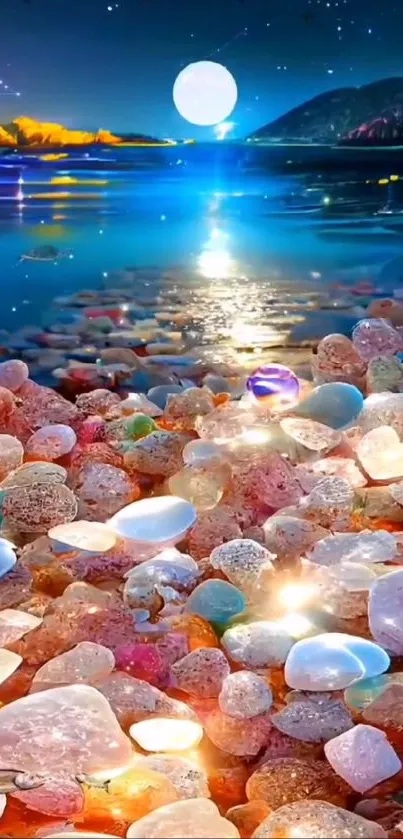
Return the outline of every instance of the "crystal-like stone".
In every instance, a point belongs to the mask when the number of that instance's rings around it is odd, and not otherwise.
[[[178,839],[209,839],[213,836],[217,839],[239,839],[239,832],[233,824],[221,816],[217,807],[214,803],[204,798],[195,798],[176,802],[158,809],[131,825],[127,833],[128,839],[163,839],[168,836],[174,836]]]
[[[356,839],[387,839],[387,834],[381,826],[360,816],[325,801],[299,801],[281,806],[261,823],[253,835],[254,839],[271,839],[275,836],[284,839],[293,839],[296,835],[302,839]]]
[[[390,662],[389,657],[381,647],[363,638],[336,633],[326,633],[298,641],[292,648],[287,658],[284,675],[288,685],[295,689],[313,691],[339,690],[347,687],[360,679],[380,675],[388,669]]]
[[[95,684],[111,673],[115,665],[115,661],[112,651],[100,645],[85,641],[78,644],[71,650],[57,656],[43,665],[37,672],[33,681],[31,691],[35,692],[65,685],[81,683]]]
[[[399,772],[402,767],[401,762],[386,736],[382,731],[372,726],[360,724],[331,740],[324,746],[326,756],[333,769],[357,792],[363,793]]]
[[[245,670],[229,674],[224,680],[222,686],[218,699],[220,709],[225,715],[241,719],[247,719],[255,717],[265,713],[270,710],[273,699],[271,690],[264,678],[250,671]]]
[[[352,718],[342,701],[327,698],[313,701],[305,700],[292,702],[276,713],[272,715],[272,722],[274,726],[287,735],[306,742],[325,742],[331,739],[353,727]]]
[[[226,630],[222,638],[222,644],[226,652],[234,661],[251,669],[278,667],[284,663],[293,644],[293,639],[284,629],[275,622],[263,621],[256,621],[248,624],[239,624]]]

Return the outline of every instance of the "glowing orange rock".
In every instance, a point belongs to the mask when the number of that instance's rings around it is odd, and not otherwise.
[[[209,839],[213,836],[217,839],[239,839],[239,833],[237,829],[232,823],[221,817],[218,809],[214,803],[208,799],[196,798],[176,802],[167,806],[162,807],[131,825],[127,833],[128,839],[163,839],[168,836],[174,836],[178,839]]]
[[[230,808],[226,813],[225,817],[235,825],[239,831],[241,839],[248,839],[258,827],[271,813],[270,807],[263,801],[256,800]]]
[[[157,808],[175,802],[178,798],[174,785],[166,776],[148,769],[133,768],[109,782],[106,789],[101,789],[89,786],[84,786],[84,807],[80,816],[74,820],[76,825],[86,827],[91,825],[98,829],[112,831],[115,825],[126,821],[126,828],[130,822],[138,820]]]

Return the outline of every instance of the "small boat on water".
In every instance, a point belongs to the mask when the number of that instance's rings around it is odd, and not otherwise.
[[[70,250],[62,250],[52,245],[44,245],[32,249],[21,255],[20,262],[27,261],[54,262],[62,258],[72,258],[73,254]]]

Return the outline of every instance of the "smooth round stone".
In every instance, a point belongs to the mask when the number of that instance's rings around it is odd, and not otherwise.
[[[371,633],[376,642],[393,655],[403,655],[403,623],[402,619],[403,607],[403,569],[398,569],[377,579],[371,588],[368,607],[369,624]]]
[[[182,455],[185,466],[206,467],[211,464],[214,464],[224,459],[222,450],[217,444],[212,441],[204,440],[193,440],[186,444],[183,450]]]
[[[226,715],[240,719],[247,719],[267,713],[271,707],[273,699],[271,690],[266,681],[258,675],[250,671],[239,671],[228,675],[224,680],[222,686],[218,699],[220,710]]]
[[[295,401],[299,394],[300,387],[298,379],[290,369],[280,364],[273,364],[260,367],[248,378],[246,383],[247,389],[253,396],[256,400],[261,401],[274,398],[279,404]]]
[[[17,438],[7,434],[0,434],[0,480],[2,480],[11,472],[19,468],[23,461],[24,453],[24,449],[21,443]]]
[[[297,837],[301,839],[346,839],[387,839],[388,835],[380,825],[344,809],[324,801],[298,801],[279,807],[260,824],[253,834],[253,839],[271,839],[276,836],[282,839],[293,839]]]
[[[39,626],[42,622],[42,618],[37,617],[27,612],[7,608],[0,611],[0,649],[11,643],[20,639],[24,635]]]
[[[55,657],[41,666],[35,675],[32,683],[31,692],[46,690],[64,685],[81,683],[94,684],[108,676],[113,670],[115,666],[115,659],[113,654],[107,647],[94,643],[85,641],[78,644],[72,649]]]
[[[144,414],[139,413],[134,415],[133,417],[126,421],[125,426],[127,436],[135,440],[146,436],[156,430],[157,426],[152,418]]]
[[[376,785],[396,774],[402,768],[402,764],[395,751],[388,741],[386,734],[373,726],[359,724],[325,744],[324,749],[326,757],[335,772],[356,791],[362,794]]]
[[[183,393],[183,389],[180,385],[158,385],[148,390],[147,399],[156,405],[163,411],[165,409],[168,398],[170,395]],[[165,358],[163,363],[167,363]]]
[[[21,656],[15,653],[5,649],[0,649],[0,684],[7,680],[17,669],[19,667],[23,660]]]
[[[16,555],[11,542],[4,538],[0,537],[0,579],[6,575],[15,565],[17,561]]]
[[[98,553],[103,553],[108,551],[113,548],[117,540],[115,533],[106,525],[100,522],[83,521],[76,521],[63,525],[59,525],[49,530],[48,536],[52,541],[56,543],[56,549],[69,551],[76,550]]]
[[[294,642],[290,634],[275,622],[265,621],[257,621],[247,624],[239,624],[226,630],[222,637],[221,642],[224,649],[232,660],[248,668],[255,669],[274,667],[279,667],[284,663]]]
[[[123,508],[110,519],[108,525],[119,537],[140,543],[158,547],[173,546],[183,538],[196,521],[196,512],[193,506],[184,499],[173,496],[162,496],[139,500]]]
[[[127,839],[164,839],[168,836],[178,839],[219,839],[239,839],[239,832],[233,824],[221,816],[217,807],[212,801],[204,798],[195,798],[179,801],[159,808],[140,819],[130,826],[127,833]]]
[[[316,422],[310,419],[290,417],[280,421],[280,426],[285,433],[287,435],[298,444],[313,452],[323,453],[334,448],[340,443],[341,437],[340,433],[321,423]]]
[[[403,685],[403,678],[402,674],[383,674],[381,675],[367,679],[363,679],[348,688],[344,692],[344,700],[346,705],[352,710],[360,713],[374,701],[392,681],[394,677],[397,681],[401,676],[401,681]]]
[[[394,559],[397,553],[397,547],[394,535],[386,531],[363,531],[359,533],[342,533],[329,536],[317,542],[309,556],[310,561],[322,566],[333,567],[345,562],[352,563],[366,563],[388,562]]]
[[[184,498],[194,505],[195,509],[200,512],[212,509],[216,506],[222,497],[231,473],[228,464],[217,464],[213,467],[202,467],[186,466],[168,479],[168,484],[171,494]]]
[[[158,417],[162,415],[163,411],[156,404],[151,401],[143,394],[133,393],[129,393],[128,397],[120,403],[120,409],[123,413],[135,411],[138,411],[145,415],[152,417]]]
[[[203,736],[203,729],[200,723],[187,719],[165,718],[153,718],[155,717],[132,724],[129,731],[131,738],[136,741],[144,751],[155,752],[185,751],[198,745]]]
[[[6,361],[0,364],[0,387],[3,387],[15,393],[24,383],[28,379],[29,373],[29,369],[25,362],[13,358],[12,360]]]
[[[305,417],[328,426],[334,429],[340,429],[351,424],[360,415],[364,402],[362,394],[355,386],[345,383],[335,382],[324,384],[315,389],[308,397],[292,409],[295,416]]]
[[[38,459],[43,458],[51,460],[56,460],[71,451],[77,442],[77,438],[73,429],[69,426],[61,424],[54,424],[41,427],[28,440],[26,446],[26,454],[37,457]]]
[[[246,599],[242,592],[233,585],[222,580],[211,579],[200,584],[191,594],[186,604],[186,611],[200,616],[211,622],[221,623],[225,624],[232,618],[243,612],[246,606]]]
[[[273,725],[281,732],[286,735],[302,741],[316,743],[327,741],[353,727],[353,722],[350,714],[342,701],[335,700],[319,694],[317,699],[315,693],[311,699],[307,697],[290,702],[278,712],[273,714],[271,718]]]
[[[26,486],[37,483],[57,483],[64,484],[67,478],[67,472],[65,468],[55,463],[37,461],[39,462],[29,462],[22,465],[15,471],[8,475],[1,485],[1,489],[20,486]]]
[[[357,455],[363,468],[373,480],[395,480],[403,477],[403,446],[397,433],[394,429],[385,425],[374,429],[368,432],[359,442],[357,448]]]
[[[286,661],[284,676],[287,683],[292,688],[305,691],[317,691],[340,690],[350,686],[362,678],[368,678],[379,675],[386,671],[390,664],[389,656],[382,648],[372,642],[362,638],[339,633],[326,633],[298,641],[291,650]]]
[[[381,356],[392,356],[402,350],[402,336],[387,320],[372,318],[360,320],[353,330],[352,337],[353,343],[362,359],[368,362],[372,359]]]

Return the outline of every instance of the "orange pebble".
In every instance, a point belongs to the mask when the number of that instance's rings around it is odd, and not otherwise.
[[[257,800],[230,808],[226,813],[225,818],[232,822],[238,829],[241,839],[249,839],[262,821],[270,815],[272,811],[265,801]]]
[[[214,404],[217,408],[219,405],[223,405],[228,402],[230,398],[230,394],[226,392],[220,392],[222,393],[215,394],[213,397]]]

